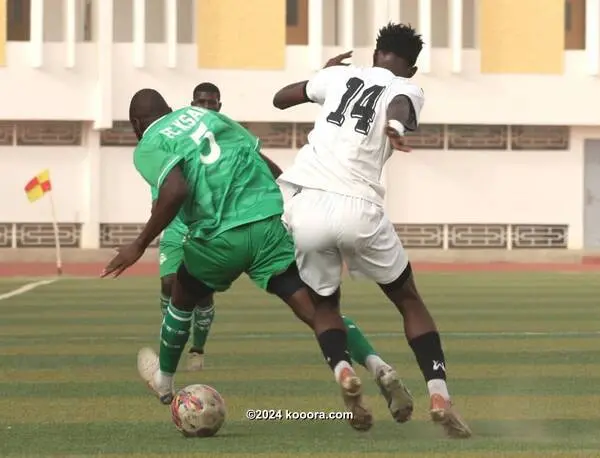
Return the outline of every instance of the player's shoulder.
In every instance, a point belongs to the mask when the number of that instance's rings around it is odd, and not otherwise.
[[[156,147],[158,139],[153,137],[148,136],[144,136],[138,142],[133,152],[133,162],[135,167],[138,168],[148,161],[148,158],[152,158],[152,152],[156,150]]]
[[[381,79],[381,75],[377,75],[377,71],[373,72],[373,67],[367,67],[351,65],[343,66],[345,65],[334,66],[325,68],[320,71],[322,74],[327,75],[327,81],[336,87],[345,85],[348,80],[352,78],[358,78],[366,84],[385,84],[388,82]]]
[[[321,76],[326,76],[330,81],[341,80],[345,79],[354,71],[354,67],[349,65],[348,66],[342,65],[336,65],[334,66],[327,67],[320,69],[317,73],[317,75]]]
[[[142,137],[138,142],[134,150],[133,155],[134,163],[137,163],[137,161],[144,160],[146,156],[151,154],[158,149],[162,148],[164,144],[164,137],[161,133],[163,129],[168,128],[170,121],[167,117],[171,114],[164,116],[156,121],[147,128]]]
[[[416,96],[423,98],[424,96],[424,90],[419,85],[414,83],[410,79],[397,76],[394,76],[389,85],[391,92],[399,94],[404,94]]]

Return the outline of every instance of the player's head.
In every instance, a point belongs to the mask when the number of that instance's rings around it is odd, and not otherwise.
[[[145,131],[153,122],[172,111],[165,100],[159,92],[153,89],[143,89],[135,93],[130,102],[129,112],[130,122],[139,141]]]
[[[204,82],[196,86],[193,92],[193,98],[191,105],[219,112],[222,105],[220,101],[220,91],[218,87],[212,83],[208,82]]]
[[[417,69],[415,65],[423,46],[423,41],[420,35],[409,25],[390,23],[379,30],[373,57],[373,66],[386,68],[396,75],[401,77],[410,78],[416,73]]]

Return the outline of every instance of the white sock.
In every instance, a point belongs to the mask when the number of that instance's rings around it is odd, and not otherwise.
[[[379,370],[384,367],[389,368],[390,366],[381,358],[377,355],[368,355],[365,362],[366,367],[372,375],[373,377],[377,377]]]
[[[347,368],[353,371],[351,372],[355,372],[354,371],[351,365],[346,361],[342,361],[338,362],[334,369],[334,373],[335,379],[338,383],[340,379],[340,375],[343,370]]]
[[[450,400],[450,397],[447,386],[446,381],[439,379],[433,379],[429,381],[428,380],[427,385],[430,396],[435,394],[440,395],[446,400]]]
[[[173,374],[170,374],[159,371],[157,371],[155,375],[155,387],[161,392],[167,392],[171,390],[173,386]]]

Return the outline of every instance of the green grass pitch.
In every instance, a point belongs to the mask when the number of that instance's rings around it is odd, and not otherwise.
[[[313,458],[345,456],[434,458],[551,457],[600,457],[600,273],[473,273],[418,273],[417,282],[439,325],[446,350],[450,390],[459,409],[474,431],[472,440],[450,441],[429,421],[426,388],[403,335],[400,316],[373,284],[347,281],[345,286],[342,309],[359,323],[384,358],[394,364],[416,397],[414,420],[402,426],[393,422],[368,373],[360,368],[369,404],[375,413],[375,425],[369,433],[355,432],[344,421],[250,421],[245,418],[246,409],[287,409],[297,411],[340,411],[342,406],[338,390],[309,330],[296,320],[288,308],[241,279],[230,292],[217,297],[216,317],[207,347],[206,371],[194,373],[181,372],[176,379],[178,387],[197,382],[212,385],[225,397],[228,413],[226,424],[214,439],[184,439],[171,424],[168,408],[160,405],[138,378],[135,363],[137,349],[145,345],[157,346],[160,321],[157,278],[125,278],[117,280],[65,279],[0,302],[0,457],[76,457],[145,458],[309,456]],[[0,279],[0,295],[24,285],[32,279]]]

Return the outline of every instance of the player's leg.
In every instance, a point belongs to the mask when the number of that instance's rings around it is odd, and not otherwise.
[[[415,283],[410,264],[408,264],[402,274],[390,283],[380,284],[381,289],[396,306],[404,318],[404,329],[406,337],[413,351],[426,382],[431,401],[431,416],[434,421],[441,424],[450,437],[466,438],[471,436],[471,432],[468,426],[453,407],[446,382],[446,362],[439,333],[432,317],[419,294]]]
[[[192,323],[193,330],[192,335],[192,346],[189,351],[187,366],[188,371],[198,371],[203,369],[204,365],[204,361],[205,347],[212,324],[214,320],[215,313],[214,300],[212,294],[205,305],[197,305],[194,311]]]
[[[159,272],[161,280],[161,310],[164,318],[171,297],[173,285],[179,267],[183,261],[183,242],[181,233],[167,229],[159,244]],[[211,295],[210,300],[206,300],[204,304],[198,304],[194,310],[192,322],[192,346],[190,349],[187,364],[187,369],[191,371],[197,371],[202,369],[204,364],[204,348],[214,317],[214,303]]]
[[[394,368],[381,357],[355,322],[347,316],[343,316],[344,322],[347,329],[348,339],[348,346],[352,360],[366,368],[370,372],[377,384],[382,395],[386,400],[388,407],[392,416],[397,422],[403,423],[411,419],[413,408],[413,402],[411,394],[401,380]]]
[[[138,373],[163,404],[170,404],[173,398],[174,390],[173,379],[179,363],[180,358],[189,337],[194,308],[198,304],[210,299],[213,290],[194,279],[189,273],[185,265],[181,264],[177,274],[172,280],[171,298],[162,322],[160,337],[160,345],[159,356],[151,348],[142,348],[138,354]]]
[[[163,319],[166,314],[167,310],[172,294],[172,287],[174,280],[176,276],[175,274],[165,276],[161,276],[160,280],[161,284],[161,291],[160,304],[161,312]]]
[[[339,311],[339,288],[335,287],[333,292],[327,296],[320,296],[313,294],[300,278],[295,259],[294,243],[279,218],[273,217],[254,225],[251,236],[254,241],[263,240],[255,254],[254,261],[248,273],[252,280],[260,287],[281,298],[294,312],[301,319],[306,316],[306,310],[313,308],[312,321],[304,320],[313,330],[326,361],[334,373],[335,380],[340,385],[346,406],[353,414],[350,424],[357,430],[368,430],[372,425],[372,416],[369,409],[365,407],[362,396],[362,384],[352,367],[347,345],[345,327]]]
[[[321,294],[329,294],[340,284],[342,259],[339,250],[329,251],[321,248],[332,245],[343,246],[345,240],[354,248],[356,226],[350,223],[354,220],[362,221],[361,208],[355,208],[352,198],[316,190],[304,190],[291,200],[286,208],[285,222],[293,234],[297,249],[297,261],[303,281]],[[413,407],[412,397],[392,367],[378,357],[357,326],[348,329],[348,347],[358,362],[367,365],[368,354],[369,367],[394,419],[399,422],[404,422],[410,419]],[[328,233],[331,240],[324,240]]]
[[[204,359],[205,347],[215,315],[214,299],[214,295],[212,294],[202,301],[198,302],[194,310],[192,321],[192,345],[188,353],[187,368],[190,371],[198,371],[203,369],[204,365]],[[180,253],[181,258],[183,261],[183,244]]]
[[[347,330],[347,343],[351,358],[355,362],[361,365],[371,372],[375,378],[376,372],[380,367],[389,366],[379,356],[369,341],[356,324],[350,317],[343,316],[344,323]],[[303,198],[299,195],[302,188],[288,183],[280,183],[280,187],[284,201],[286,211],[282,219],[286,227],[291,231],[292,217],[294,204]],[[305,310],[297,311],[301,314],[300,319],[312,326],[312,320],[313,308],[309,308]],[[304,204],[301,203],[297,205],[297,211],[302,213]],[[336,259],[332,262],[337,263],[339,259],[335,254]],[[335,244],[335,240],[331,240],[330,243]],[[293,201],[296,196],[300,197]]]
[[[373,221],[375,230],[365,232],[364,237],[360,237],[356,244],[362,248],[352,260],[353,266],[376,281],[386,295],[396,306],[403,318],[405,335],[426,381],[431,400],[431,415],[433,420],[443,425],[447,434],[452,437],[469,437],[471,433],[467,425],[452,407],[446,381],[446,363],[440,337],[433,319],[417,290],[408,257],[391,223],[380,209],[366,208],[362,212],[364,218]]]
[[[354,320],[352,320],[347,314],[342,316],[347,331],[348,347],[352,360],[364,367],[368,370],[375,376],[379,367],[383,365],[388,365],[380,357],[374,348],[371,343],[363,333]]]
[[[173,378],[190,333],[194,310],[198,306],[205,306],[211,301],[214,291],[226,291],[232,283],[245,269],[244,259],[235,259],[223,254],[223,248],[218,238],[208,243],[192,239],[184,243],[184,261],[180,266],[173,284],[172,297],[162,324],[161,333],[160,352],[158,356],[150,349],[142,349],[138,355],[138,369],[142,377],[163,403],[168,404],[173,396]]]
[[[182,256],[173,256],[177,250],[177,245],[169,241],[169,233],[163,235],[159,243],[159,275],[161,284],[160,299],[160,307],[161,313],[164,319],[171,296],[172,286],[179,265],[182,260]]]

